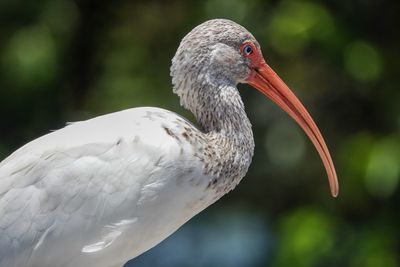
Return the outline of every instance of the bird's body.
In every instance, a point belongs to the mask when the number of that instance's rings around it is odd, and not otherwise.
[[[204,158],[193,156],[196,149],[205,148],[207,144],[200,139],[192,142],[184,137],[184,132],[197,133],[196,129],[176,114],[164,110],[152,108],[136,108],[102,116],[88,121],[75,123],[40,138],[23,147],[0,164],[0,189],[13,188],[5,192],[1,192],[0,207],[2,217],[0,219],[0,267],[33,266],[68,266],[72,267],[97,266],[100,261],[105,266],[121,265],[126,261],[150,248],[177,229],[181,225],[215,200],[213,196],[205,194],[209,178],[202,169]]]
[[[62,129],[50,133],[27,144],[0,163],[0,267],[116,267],[156,245],[187,221],[236,186],[246,173],[250,164],[254,148],[252,131],[236,86],[237,82],[245,82],[253,73],[251,64],[256,64],[253,59],[243,60],[239,58],[248,48],[242,43],[252,42],[254,50],[260,48],[253,36],[242,27],[228,20],[212,20],[197,27],[184,38],[173,60],[171,71],[175,92],[180,97],[182,105],[193,112],[199,124],[199,129],[173,112],[156,108],[136,108],[122,111],[71,124]],[[336,179],[330,157],[319,133],[305,115],[305,132],[317,140],[324,163],[328,162],[328,175]],[[258,86],[258,81],[250,77],[248,82]],[[296,119],[297,114],[287,112]],[[278,81],[272,80],[273,87]],[[337,193],[337,186],[332,192]]]
[[[158,108],[136,108],[101,116],[87,121],[74,123],[35,140],[18,150],[0,164],[0,189],[13,188],[1,193],[0,208],[2,215],[0,219],[0,266],[55,266],[75,267],[94,266],[118,266],[147,250],[169,235],[185,222],[218,199],[224,193],[213,180],[219,175],[208,170],[219,162],[211,162],[213,155],[222,153],[212,148],[212,142],[207,136],[175,113]],[[220,162],[220,172],[224,164]]]

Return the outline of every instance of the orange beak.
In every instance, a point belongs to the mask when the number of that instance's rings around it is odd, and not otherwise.
[[[279,77],[266,63],[263,59],[254,69],[248,78],[246,82],[255,88],[269,98],[293,118],[305,132],[313,143],[321,158],[325,167],[327,173],[332,196],[337,197],[339,190],[338,180],[333,162],[328,149],[322,136],[317,126],[308,112],[299,100],[283,81]]]

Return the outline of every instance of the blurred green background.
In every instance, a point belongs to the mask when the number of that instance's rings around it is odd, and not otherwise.
[[[330,197],[324,169],[314,148],[294,122],[275,106],[245,84],[239,87],[253,125],[256,144],[255,156],[249,172],[238,188],[189,222],[176,233],[154,249],[132,261],[125,266],[249,266],[314,266],[389,267],[400,266],[400,194],[399,190],[400,164],[400,92],[399,88],[400,66],[400,2],[376,0],[334,1],[265,1],[261,0],[147,1],[0,0],[0,160],[23,144],[71,121],[83,120],[94,116],[136,106],[157,106],[172,110],[192,119],[191,115],[180,107],[178,98],[172,94],[169,73],[170,61],[182,37],[196,25],[210,18],[229,18],[243,25],[256,36],[262,47],[266,60],[281,76],[309,109],[325,137],[335,162],[341,185],[339,199]]]

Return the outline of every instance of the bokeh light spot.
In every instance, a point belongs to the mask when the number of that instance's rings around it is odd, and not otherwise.
[[[383,140],[377,143],[372,149],[367,167],[367,171],[365,179],[365,183],[368,191],[371,195],[378,197],[385,198],[390,197],[394,193],[397,188],[399,181],[399,167],[400,163],[399,152],[399,148],[397,144],[394,140],[389,139],[387,140]]]
[[[38,26],[36,27],[31,27],[20,30],[10,40],[3,56],[3,68],[7,79],[13,84],[17,85],[18,88],[29,89],[34,89],[36,90],[41,88],[53,79],[56,73],[57,66],[56,57],[56,50],[53,39],[46,28]]]
[[[332,250],[334,242],[334,227],[332,218],[321,212],[308,208],[303,208],[294,212],[286,217],[282,223],[281,236],[279,247],[279,253],[276,261],[276,266],[293,266],[294,262],[297,266],[314,266],[317,261]]]
[[[334,25],[333,20],[330,15],[323,6],[305,1],[284,1],[273,15],[269,29],[269,37],[268,41],[277,52],[284,55],[292,55],[301,52],[308,44],[313,39],[323,40],[329,38],[334,33]]]
[[[363,82],[370,82],[379,79],[382,73],[383,69],[383,60],[378,50],[371,45],[363,41],[356,41],[348,45],[345,52],[345,66],[348,73],[356,80]]]
[[[398,266],[396,263],[395,241],[395,237],[389,233],[387,228],[372,226],[368,231],[364,232],[361,237],[358,244],[355,249],[351,254],[352,256],[350,260],[351,262],[350,266],[353,267],[363,266],[364,267],[377,267],[375,266],[393,267]]]

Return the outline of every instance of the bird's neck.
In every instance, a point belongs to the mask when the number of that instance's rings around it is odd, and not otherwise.
[[[203,88],[197,87],[197,91],[192,91],[193,95],[189,95],[183,104],[187,108],[194,114],[203,131],[207,141],[207,145],[212,152],[207,164],[210,172],[212,172],[213,182],[210,186],[223,194],[233,189],[245,175],[251,162],[254,150],[254,140],[250,122],[245,112],[242,100],[236,86],[232,85],[211,86],[203,84]]]
[[[205,97],[197,98],[198,100],[191,110],[205,133],[218,133],[225,137],[230,138],[234,140],[241,139],[241,142],[246,141],[253,141],[251,140],[246,140],[250,135],[252,140],[252,133],[251,124],[245,112],[244,106],[239,93],[235,86],[222,85],[218,88],[213,88],[202,91],[208,96]]]

